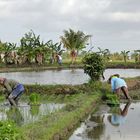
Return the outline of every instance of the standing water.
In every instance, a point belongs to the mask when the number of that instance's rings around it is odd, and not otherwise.
[[[140,127],[140,103],[129,103],[129,102],[125,104],[121,104],[120,107],[111,107],[104,105],[100,106],[100,107],[99,111],[93,114],[91,114],[87,120],[81,124],[81,126],[75,130],[75,131],[69,139],[70,140],[140,140],[140,131],[139,133]]]
[[[50,114],[51,113],[60,109],[64,106],[64,104],[60,104],[50,103],[46,104],[34,105],[31,106],[26,103],[22,102],[21,102],[19,106],[17,107],[19,108],[11,108],[11,107],[8,103],[4,104],[6,103],[1,103],[0,106],[0,120],[10,120],[14,121],[17,125],[22,125],[26,124],[33,123],[36,121],[37,121],[42,118],[42,117]]]
[[[0,76],[11,79],[19,80],[18,81],[24,84],[49,84],[53,85],[60,84],[70,84],[74,85],[86,83],[89,81],[89,76],[85,74],[83,69],[66,69],[64,70],[53,70],[37,71],[27,72],[16,72],[4,73],[0,73]],[[104,73],[105,79],[106,81],[109,77],[109,76],[115,73],[116,75],[116,73],[120,74],[121,77],[133,77],[140,76],[140,69],[106,69]]]

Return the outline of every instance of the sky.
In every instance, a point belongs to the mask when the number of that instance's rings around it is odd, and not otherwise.
[[[87,35],[92,35],[89,45],[87,47],[88,50],[92,46],[94,46],[93,51],[99,47],[103,49],[108,49],[112,52],[119,52],[124,50],[128,50],[132,51],[140,48],[140,0],[0,0],[0,40],[3,42],[9,42],[18,43],[24,34],[28,32],[32,29],[36,35],[40,35],[41,40],[46,41],[46,42],[51,39],[55,42],[60,42],[60,36],[64,36],[64,30],[69,30],[70,28],[76,31],[81,30]]]

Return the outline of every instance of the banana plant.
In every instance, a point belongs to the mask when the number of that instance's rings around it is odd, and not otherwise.
[[[52,40],[49,40],[47,43],[48,47],[50,48],[51,54],[52,62],[55,62],[56,61],[56,57],[58,54],[61,55],[62,55],[62,54],[65,50],[60,46],[63,44],[59,43],[55,43],[55,45]]]
[[[125,51],[121,51],[121,53],[123,56],[124,61],[126,64],[127,60],[128,54],[130,51],[127,51],[123,50]]]
[[[39,42],[40,36],[37,36],[36,38],[36,36],[32,30],[30,32],[26,33],[25,34],[21,39],[20,41],[21,45],[19,50],[23,52],[22,53],[26,59],[26,63],[31,63],[32,61],[35,57],[34,51],[35,47],[41,42]]]
[[[1,39],[0,41],[0,64],[2,61],[2,56],[1,56],[3,53],[4,47],[4,43],[2,43]]]
[[[44,58],[45,53],[47,53],[49,49],[46,42],[45,44],[43,41],[41,43],[40,39],[40,35],[36,36],[34,32],[31,29],[31,31],[27,33],[22,37],[20,41],[21,43],[21,45],[19,49],[19,53],[18,51],[19,55],[21,52],[23,57],[24,56],[25,59],[26,57],[26,62],[24,63],[32,63],[33,61],[34,59],[36,63],[41,63],[41,65],[44,61],[45,63],[45,56]]]
[[[16,44],[14,43],[7,43],[7,42],[3,44],[3,47],[4,59],[5,64],[14,63],[14,57],[12,53],[12,52],[16,50]]]
[[[140,63],[140,50],[134,50],[135,63]]]
[[[98,53],[104,58],[105,62],[108,62],[110,58],[110,53],[109,49],[102,49],[99,47],[98,46],[99,51],[96,53]]]

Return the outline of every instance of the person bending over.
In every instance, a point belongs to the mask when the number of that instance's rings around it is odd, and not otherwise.
[[[8,79],[1,77],[0,78],[0,83],[5,89],[6,98],[8,99],[11,105],[16,107],[18,104],[18,100],[19,100],[21,95],[23,94],[24,90],[24,86],[18,82],[14,80]]]
[[[111,78],[108,79],[108,83],[111,84],[112,90],[113,92],[117,94],[118,98],[121,90],[122,91],[126,98],[126,99],[131,100],[131,98],[128,93],[128,90],[126,82],[125,83],[124,79],[120,78],[119,74],[115,74],[109,77]]]

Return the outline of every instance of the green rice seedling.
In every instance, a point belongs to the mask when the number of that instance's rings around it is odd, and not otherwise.
[[[120,103],[118,98],[116,94],[112,94],[108,93],[107,95],[106,93],[106,97],[107,101],[106,99],[108,105],[114,106],[115,105],[119,105]]]
[[[40,95],[34,92],[35,93],[31,93],[29,97],[29,104],[34,105],[40,105]]]

